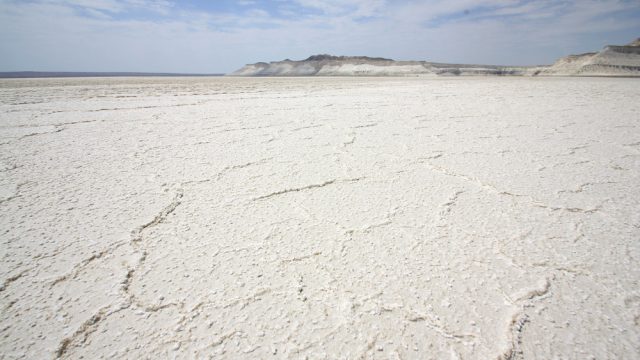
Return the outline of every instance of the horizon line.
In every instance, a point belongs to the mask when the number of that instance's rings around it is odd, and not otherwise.
[[[223,73],[201,73],[157,72],[122,71],[40,71],[24,70],[22,71],[0,71],[0,78],[4,79],[19,78],[53,78],[76,77],[125,77],[129,76],[140,77],[195,77],[218,76],[223,76],[227,74]]]

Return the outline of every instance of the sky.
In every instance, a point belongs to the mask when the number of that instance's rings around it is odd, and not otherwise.
[[[640,0],[262,0],[0,0],[0,71],[124,71],[145,72],[224,73],[233,71],[248,63],[306,58],[312,54],[359,55],[406,60],[505,65],[527,65],[550,64],[563,55],[596,51],[608,44],[626,44],[640,36]]]

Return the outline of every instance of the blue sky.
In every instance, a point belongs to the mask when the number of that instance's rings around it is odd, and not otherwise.
[[[123,71],[220,73],[232,71],[247,63],[280,60],[285,58],[300,59],[319,53],[378,56],[402,60],[423,60],[443,62],[528,65],[551,63],[563,55],[597,50],[608,44],[625,44],[640,36],[640,0],[303,0],[197,0],[193,1],[163,0],[0,0],[0,71],[38,70],[43,71]]]

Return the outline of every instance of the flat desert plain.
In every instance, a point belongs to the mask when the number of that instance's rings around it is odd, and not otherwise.
[[[0,80],[0,355],[1,359],[191,358],[242,359],[638,359],[640,347],[640,84],[636,78],[459,78],[109,78]]]

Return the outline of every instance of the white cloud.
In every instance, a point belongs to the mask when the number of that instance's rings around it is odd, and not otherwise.
[[[42,3],[48,3],[53,5],[70,6],[84,9],[114,13],[120,13],[134,9],[149,11],[164,14],[168,14],[168,13],[174,5],[172,2],[165,0],[46,0]]]
[[[348,14],[357,17],[367,17],[379,15],[386,6],[386,0],[294,0],[294,2],[304,7],[316,9],[330,15],[343,14]]]

